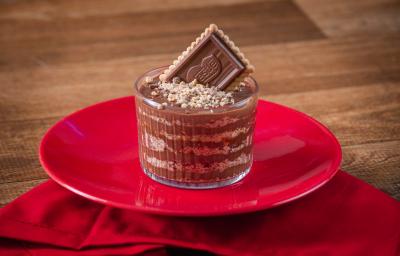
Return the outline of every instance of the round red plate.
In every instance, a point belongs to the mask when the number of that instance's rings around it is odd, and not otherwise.
[[[255,135],[254,154],[254,161],[251,171],[242,181],[226,187],[207,190],[193,190],[173,188],[157,183],[146,176],[141,170],[138,155],[136,118],[133,97],[126,97],[94,105],[70,115],[57,123],[45,134],[40,147],[40,160],[47,173],[59,184],[84,197],[109,205],[160,214],[196,216],[236,214],[265,209],[294,200],[318,188],[332,178],[339,168],[341,157],[341,148],[334,136],[323,126],[306,115],[283,106],[264,101],[259,101]]]

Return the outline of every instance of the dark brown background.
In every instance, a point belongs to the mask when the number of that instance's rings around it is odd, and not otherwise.
[[[262,98],[290,106],[305,112],[321,121],[335,133],[343,146],[344,156],[342,168],[400,200],[400,2],[396,0],[367,0],[359,1],[337,0],[256,1],[224,0],[217,3],[213,0],[193,1],[160,0],[120,1],[107,0],[97,1],[62,0],[50,1],[22,1],[2,0],[0,7],[0,206],[5,204],[47,178],[38,161],[37,152],[38,144],[45,131],[56,121],[68,113],[100,101],[132,94],[132,82],[139,74],[152,67],[168,64],[211,22],[218,24],[241,48],[256,67],[256,76],[262,87]]]

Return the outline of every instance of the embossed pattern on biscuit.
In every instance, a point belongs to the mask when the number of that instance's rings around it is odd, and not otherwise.
[[[213,54],[210,55],[202,59],[201,65],[197,65],[190,68],[187,74],[187,80],[192,82],[195,78],[199,83],[203,84],[207,84],[219,75],[221,71],[221,64],[218,58]]]

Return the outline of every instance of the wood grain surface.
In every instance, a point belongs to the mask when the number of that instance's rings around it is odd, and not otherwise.
[[[257,1],[232,0],[214,1],[143,0],[135,1],[90,0],[20,1],[0,1],[0,205],[4,205],[47,178],[39,163],[37,154],[38,144],[45,131],[60,118],[76,110],[97,102],[132,94],[132,81],[149,68],[168,64],[210,23],[217,23],[237,43],[256,67],[255,77],[262,86],[261,93],[262,98],[298,109],[314,117],[331,129],[342,143],[344,156],[342,168],[399,200],[400,198],[400,2],[396,0],[367,0],[359,1],[337,0],[279,0]]]

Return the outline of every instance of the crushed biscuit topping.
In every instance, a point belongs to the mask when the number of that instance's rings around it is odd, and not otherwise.
[[[169,102],[174,105],[185,109],[188,108],[196,108],[211,109],[235,103],[234,102],[232,92],[227,92],[219,90],[215,87],[210,87],[199,83],[195,80],[189,83],[186,83],[177,79],[173,79],[173,82],[161,82],[161,81],[156,84],[152,84],[153,88],[151,95],[155,97],[160,97],[165,98]],[[167,103],[166,103],[161,104],[166,107]]]

